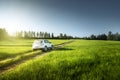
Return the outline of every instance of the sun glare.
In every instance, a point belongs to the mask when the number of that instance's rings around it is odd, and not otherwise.
[[[17,13],[11,13],[7,14],[9,13],[3,14],[0,16],[0,27],[5,28],[10,35],[14,35],[15,32],[20,30],[20,26],[23,24],[24,24],[23,16],[24,18],[24,16],[16,12]]]
[[[12,35],[17,31],[19,30],[20,22],[21,21],[13,19],[7,18],[1,22],[3,22],[3,24],[1,26],[7,30],[10,35]]]
[[[7,30],[9,35],[14,35],[16,31],[18,31],[17,27],[6,27],[6,31]]]

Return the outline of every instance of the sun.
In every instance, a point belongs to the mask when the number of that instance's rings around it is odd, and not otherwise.
[[[9,27],[5,27],[6,31],[7,29],[8,34],[12,36],[16,34],[15,33],[19,30],[15,27],[11,27],[13,26]]]
[[[2,23],[0,26],[3,28],[5,28],[9,35],[14,35],[15,33],[16,32],[20,30],[19,28],[21,27],[19,27],[20,25],[19,21],[10,19],[9,18],[5,20],[3,25]]]
[[[1,16],[0,17],[1,17],[0,20],[0,27],[5,28],[7,31],[9,35],[14,35],[14,33],[20,30],[20,26],[24,23],[21,16],[18,14],[11,13],[9,14],[5,14]]]

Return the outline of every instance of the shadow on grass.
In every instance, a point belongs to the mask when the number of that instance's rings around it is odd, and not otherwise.
[[[72,50],[74,49],[68,48],[58,48],[54,50],[59,51],[67,51]]]

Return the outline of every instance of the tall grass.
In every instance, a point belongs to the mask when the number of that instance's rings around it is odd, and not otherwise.
[[[7,58],[16,56],[26,54],[28,52],[32,52],[32,44],[34,41],[32,38],[31,40],[25,39],[27,40],[23,39],[19,39],[21,40],[18,39],[16,40],[14,40],[10,41],[12,40],[5,41],[1,41],[0,44],[0,60],[5,59]],[[69,41],[67,40],[50,40],[50,43],[51,41],[53,45],[59,44],[65,42]]]
[[[18,40],[15,42],[11,42],[10,44],[8,41],[2,41],[2,43],[9,43],[8,45],[6,44],[4,44],[0,45],[0,68],[3,69],[6,67],[10,66],[10,65],[18,63],[22,61],[27,60],[34,57],[35,56],[40,55],[41,51],[42,50],[34,51],[33,51],[31,47],[32,47],[33,39],[32,41],[30,40]],[[49,40],[55,45],[61,43],[63,43],[69,40]]]
[[[0,75],[0,80],[119,80],[120,76],[120,66],[119,68],[120,62],[120,42],[112,41],[92,41],[78,40],[62,48],[58,49],[55,51],[50,52],[46,55],[42,57],[39,57],[33,60],[31,60],[27,62],[20,65],[13,70]]]

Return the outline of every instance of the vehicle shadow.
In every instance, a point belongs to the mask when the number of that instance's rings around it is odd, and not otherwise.
[[[66,51],[73,50],[75,49],[67,48],[58,48],[54,50],[59,51]]]

